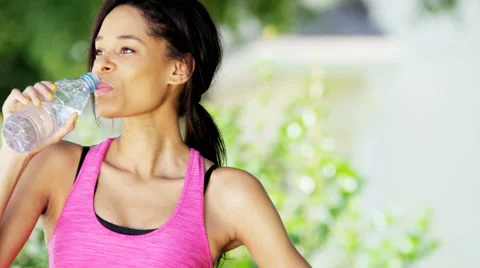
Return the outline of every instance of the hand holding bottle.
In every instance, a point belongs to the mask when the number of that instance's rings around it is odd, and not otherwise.
[[[57,88],[53,82],[47,81],[41,81],[32,86],[28,86],[23,92],[17,89],[13,89],[12,91],[5,101],[2,107],[2,113],[4,118],[4,122],[13,114],[20,111],[25,108],[25,106],[32,104],[37,107],[40,107],[42,102],[50,102],[54,100],[54,94]],[[78,116],[78,113],[73,113],[69,118],[64,125],[59,128],[52,136],[36,145],[34,149],[29,152],[29,154],[34,154],[46,147],[61,140],[62,138],[73,130],[75,126],[75,122]],[[2,140],[2,149],[12,150],[6,145],[5,140]]]

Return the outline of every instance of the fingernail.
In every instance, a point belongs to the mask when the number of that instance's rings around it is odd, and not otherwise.
[[[48,96],[49,99],[53,100],[54,98],[54,97],[52,93],[49,93]]]
[[[35,103],[38,104],[42,103],[41,102],[40,99],[36,98],[38,99],[35,99]]]
[[[29,104],[30,102],[30,100],[29,99],[25,99],[24,102],[25,104]]]
[[[54,84],[53,83],[50,87],[51,89],[55,91],[57,88],[58,87]]]
[[[75,122],[78,118],[78,114],[75,114],[74,116],[74,120]]]

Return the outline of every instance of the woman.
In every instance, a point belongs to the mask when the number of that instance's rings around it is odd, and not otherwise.
[[[19,154],[3,146],[0,153],[0,267],[8,267],[25,243],[39,217],[42,218],[51,267],[212,267],[222,254],[244,244],[260,267],[310,267],[291,244],[278,214],[259,181],[246,171],[221,166],[224,153],[224,145],[216,125],[205,109],[199,104],[202,94],[208,90],[221,59],[221,48],[217,30],[205,8],[197,0],[106,0],[94,24],[89,57],[89,67],[102,80],[94,95],[97,112],[103,118],[123,118],[121,137],[108,139],[91,148],[60,140],[75,127],[76,114],[52,138],[28,154]],[[5,118],[22,108],[24,104],[51,100],[55,87],[52,82],[44,81],[26,88],[22,93],[15,88],[4,104],[2,110]],[[182,141],[179,118],[184,118],[186,138]]]

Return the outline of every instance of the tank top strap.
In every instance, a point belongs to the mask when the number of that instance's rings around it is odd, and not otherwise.
[[[95,226],[94,218],[94,210],[92,204],[96,181],[107,150],[110,144],[114,138],[109,138],[104,141],[96,145],[89,150],[81,167],[77,178],[67,199],[64,207],[57,222],[57,224],[52,234],[51,240],[55,242],[58,235],[63,235],[62,232],[65,232],[65,228],[68,228],[67,232],[76,232],[67,227],[71,225],[82,226]],[[49,246],[53,246],[51,241]]]
[[[87,192],[94,191],[94,189],[99,173],[101,167],[107,151],[111,143],[115,138],[107,138],[107,139],[91,148],[88,152],[78,174],[74,187],[83,189]]]
[[[188,168],[186,173],[189,177],[187,181],[192,185],[188,185],[189,191],[193,192],[195,196],[203,196],[204,180],[205,171],[204,168],[204,160],[200,153],[191,147],[190,152],[190,158]]]
[[[179,213],[183,219],[183,224],[188,221],[191,227],[191,228],[200,227],[203,222],[204,200],[204,173],[205,175],[203,158],[197,150],[190,148],[190,158],[186,174],[184,185],[184,190],[185,195],[180,199],[179,206]]]
[[[208,238],[205,224],[204,205],[205,201],[204,191],[205,169],[203,156],[196,149],[190,148],[190,156],[189,165],[187,169],[184,188],[185,186],[186,195],[183,201],[183,206],[179,211],[177,219],[171,227],[172,230],[179,230],[183,235],[187,233],[195,234],[196,243],[198,243],[200,249],[210,262],[209,267],[213,267],[211,264],[212,256],[210,250]]]

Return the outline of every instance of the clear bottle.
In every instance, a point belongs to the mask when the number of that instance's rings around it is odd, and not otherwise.
[[[6,119],[2,128],[2,132],[5,143],[14,150],[22,153],[31,151],[38,143],[52,136],[59,127],[63,125],[70,116],[76,111],[80,115],[87,105],[91,94],[97,86],[99,81],[98,77],[92,73],[83,74],[79,79],[65,79],[55,82],[57,89],[54,95],[54,100],[51,102],[42,102],[40,107],[37,107],[32,104],[28,104],[20,111],[13,114]]]

